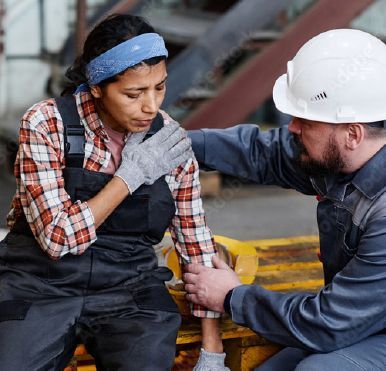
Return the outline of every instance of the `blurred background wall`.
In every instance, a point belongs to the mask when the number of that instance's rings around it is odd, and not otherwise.
[[[47,97],[59,95],[65,83],[64,72],[80,51],[80,47],[89,29],[99,20],[113,13],[130,13],[144,16],[165,39],[170,53],[168,64],[169,76],[164,108],[188,129],[204,127],[226,127],[245,121],[261,125],[265,128],[287,124],[290,118],[277,112],[273,105],[271,95],[273,84],[277,77],[286,71],[286,62],[292,58],[299,47],[312,36],[332,28],[352,27],[368,31],[382,39],[386,39],[386,0],[155,0],[0,0],[0,185],[2,192],[0,199],[0,226],[4,225],[5,217],[13,191],[12,162],[8,154],[15,148],[20,116],[32,104]],[[308,219],[310,204],[306,204],[304,219]],[[227,225],[227,220],[214,223]]]
[[[2,47],[0,58],[0,125],[6,125],[7,118],[22,113],[28,106],[45,97],[59,94],[63,81],[63,73],[76,55],[76,39],[85,35],[76,34],[79,23],[84,23],[85,33],[96,21],[113,12],[130,12],[145,16],[165,38],[171,51],[169,91],[165,104],[183,119],[188,111],[195,108],[208,99],[214,98],[228,78],[240,70],[246,62],[277,42],[317,3],[326,9],[332,8],[328,0],[315,1],[311,0],[238,0],[125,0],[0,0],[1,8]],[[353,27],[369,31],[383,39],[386,34],[386,0],[373,1],[351,0],[351,7],[356,9],[347,16],[354,15],[350,21],[342,20],[341,27]],[[337,1],[333,9],[343,14],[346,1]],[[339,25],[339,14],[328,13],[329,18],[336,18]],[[79,6],[83,3],[84,11],[79,14]],[[285,67],[286,59],[279,62]],[[326,13],[321,13],[320,18],[325,17]]]

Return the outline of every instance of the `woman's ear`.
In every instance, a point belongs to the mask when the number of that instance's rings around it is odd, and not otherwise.
[[[101,88],[97,85],[93,85],[90,87],[90,91],[93,97],[96,98],[101,98],[102,94]]]
[[[365,138],[365,129],[363,124],[358,123],[354,123],[352,124],[348,124],[347,128],[346,141],[346,145],[348,149],[353,150],[357,148],[363,141]]]

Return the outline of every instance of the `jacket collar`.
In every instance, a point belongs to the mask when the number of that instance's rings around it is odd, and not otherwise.
[[[384,146],[357,172],[352,182],[353,185],[367,197],[370,199],[374,198],[385,190],[386,186],[386,146]]]

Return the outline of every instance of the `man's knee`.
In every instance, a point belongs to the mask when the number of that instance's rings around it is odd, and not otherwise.
[[[282,350],[271,357],[254,371],[293,371],[298,363],[310,353],[308,351],[298,348],[287,347]]]
[[[333,371],[337,370],[342,371],[363,371],[362,367],[358,367],[356,363],[351,361],[350,359],[336,353],[332,352],[333,353],[319,354],[313,354],[301,361],[295,369],[295,371]]]

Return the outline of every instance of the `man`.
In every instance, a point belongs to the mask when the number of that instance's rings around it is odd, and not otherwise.
[[[301,371],[324,370],[384,370],[386,366],[386,134],[384,122],[386,118],[386,46],[372,35],[356,30],[341,29],[322,33],[305,44],[288,64],[287,73],[277,80],[273,92],[276,108],[294,117],[289,126],[264,132],[254,125],[241,125],[225,130],[204,130],[190,133],[198,160],[206,166],[231,175],[247,178],[261,184],[273,184],[295,189],[305,194],[318,196],[319,201],[317,211],[325,285],[317,294],[305,293],[276,293],[255,285],[242,285],[234,272],[217,258],[213,261],[216,269],[189,265],[184,276],[188,299],[217,311],[227,311],[236,323],[249,327],[265,337],[286,347],[257,370],[294,370]]]

